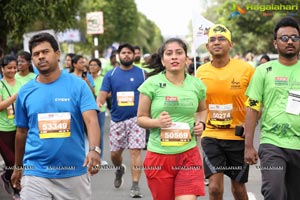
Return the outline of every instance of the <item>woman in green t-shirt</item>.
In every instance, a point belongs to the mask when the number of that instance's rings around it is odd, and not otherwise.
[[[174,199],[179,197],[182,199],[197,199],[197,196],[205,196],[203,167],[202,169],[202,162],[197,144],[196,138],[201,135],[205,127],[205,123],[207,115],[205,100],[206,94],[206,87],[202,81],[185,73],[186,64],[188,60],[186,44],[180,38],[170,38],[158,50],[157,56],[149,66],[153,71],[148,73],[148,77],[144,83],[139,87],[140,97],[138,109],[138,125],[144,128],[150,129],[150,135],[147,147],[147,151],[144,163],[144,168],[150,190],[154,199]]]
[[[15,197],[19,197],[19,191],[13,188],[10,181],[13,172],[14,166],[15,154],[14,156],[15,145],[16,127],[14,121],[14,103],[17,97],[17,93],[21,86],[21,82],[15,79],[15,75],[17,71],[17,61],[15,57],[10,55],[5,55],[1,63],[1,68],[3,73],[3,77],[0,82],[0,144],[0,153],[5,163],[5,171],[1,175],[1,180],[3,181],[4,189]]]

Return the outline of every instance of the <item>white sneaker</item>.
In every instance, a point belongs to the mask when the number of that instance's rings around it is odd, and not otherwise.
[[[104,160],[101,160],[101,166],[105,166],[108,165],[108,162]]]

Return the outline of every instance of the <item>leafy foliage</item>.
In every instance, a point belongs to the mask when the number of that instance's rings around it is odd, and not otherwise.
[[[280,17],[289,15],[295,18],[299,23],[300,19],[300,11],[270,11],[250,10],[246,10],[246,13],[238,15],[234,17],[230,18],[233,12],[237,11],[238,4],[241,8],[245,9],[248,4],[257,5],[270,5],[274,4],[279,5],[281,4],[286,5],[292,5],[299,4],[298,6],[300,7],[299,0],[290,1],[284,0],[262,0],[258,1],[244,0],[238,0],[233,2],[230,0],[223,1],[217,0],[212,0],[212,6],[207,9],[203,15],[208,19],[215,23],[220,23],[226,25],[232,32],[232,39],[235,45],[233,51],[230,53],[234,54],[238,53],[242,55],[251,52],[256,54],[267,53],[275,53],[276,51],[273,46],[273,32],[274,26]]]
[[[18,45],[22,39],[23,32],[40,30],[45,28],[52,29],[58,31],[75,26],[77,21],[75,17],[77,13],[76,11],[80,6],[82,0],[41,0],[31,1],[7,0],[2,0],[0,10],[0,33],[1,37],[0,42],[0,47],[5,49],[7,44],[7,36],[9,35],[11,41],[16,42],[11,45]]]
[[[95,48],[97,48],[101,53],[114,42],[122,43],[126,42],[141,46],[144,52],[152,52],[156,50],[163,40],[160,31],[156,25],[142,14],[138,12],[134,0],[125,0],[121,1],[117,0],[42,0],[29,1],[10,0],[0,0],[1,4],[0,11],[0,46],[6,50],[14,48],[18,49],[22,49],[23,33],[47,29],[52,29],[58,32],[63,31],[69,28],[78,29],[81,33],[82,42],[74,44],[76,53],[87,54],[93,55]],[[104,34],[98,35],[86,35],[86,13],[94,11],[103,11],[104,21]],[[94,37],[99,38],[99,47],[94,47]],[[62,45],[62,50],[68,49],[66,43]]]

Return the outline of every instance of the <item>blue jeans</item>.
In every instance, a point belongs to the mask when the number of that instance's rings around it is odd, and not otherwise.
[[[104,145],[104,132],[105,128],[104,130],[105,122],[105,111],[103,112],[98,112],[98,120],[100,128],[101,135],[100,140],[100,146],[101,152],[100,156],[102,160],[103,157]]]

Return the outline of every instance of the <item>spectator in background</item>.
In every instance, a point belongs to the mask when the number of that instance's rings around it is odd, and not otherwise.
[[[143,63],[141,55],[142,55],[141,52],[141,48],[139,46],[135,46],[133,47],[134,49],[134,60],[133,65],[134,65],[138,67],[143,68]]]
[[[95,86],[94,93],[94,97],[95,95],[96,99],[99,94],[100,90],[103,80],[103,76],[101,76],[99,72],[101,71],[102,65],[101,61],[100,60],[96,58],[92,58],[89,62],[89,71],[93,78]],[[100,129],[101,135],[100,139],[100,143],[101,155],[100,153],[101,161],[101,165],[105,165],[109,164],[103,159],[104,149],[104,134],[105,128],[104,130],[105,124],[105,113],[106,109],[105,106],[101,106],[100,108],[99,106],[98,118]]]
[[[101,75],[104,76],[105,76],[107,72],[113,69],[118,66],[119,66],[120,63],[118,62],[117,57],[116,51],[113,51],[111,55],[108,63],[106,64],[101,72]],[[111,94],[108,94],[106,101],[106,106],[109,112],[110,110],[111,112]]]
[[[114,51],[113,50],[112,54],[111,54],[108,62],[105,62],[105,65],[102,70],[101,73],[102,76],[105,76],[107,72],[120,65],[119,64],[117,57],[117,53]]]
[[[250,52],[248,52],[245,57],[246,62],[250,64],[251,66],[255,67],[256,65],[254,61],[254,54]]]
[[[270,61],[270,57],[266,54],[265,54],[263,55],[262,55],[259,61],[259,62],[258,66],[267,62]]]
[[[94,95],[94,86],[95,88],[93,77],[92,78],[91,74],[87,73],[85,64],[86,64],[83,56],[81,55],[76,55],[72,57],[72,66],[70,71],[68,72],[84,80],[87,84],[91,90]]]
[[[210,57],[208,56],[206,56],[203,61],[205,63],[210,62]]]
[[[31,55],[29,52],[25,51],[22,51],[17,54],[17,65],[18,71],[15,77],[18,80],[22,83],[22,85],[33,79],[37,76],[34,72],[33,66],[31,62]]]
[[[194,63],[191,63],[188,68],[188,70],[187,70],[189,75],[194,76],[195,76],[195,67]],[[196,65],[196,70],[197,70],[200,65]]]
[[[18,92],[22,85],[22,83],[14,78],[17,71],[17,59],[13,56],[7,55],[2,59],[1,66],[3,73],[3,77],[0,84],[0,153],[5,163],[6,169],[1,175],[1,180],[2,180],[5,191],[12,195],[14,199],[20,199],[19,194],[19,189],[14,189],[10,180],[12,175],[15,161],[15,148],[16,126],[14,121],[15,115],[15,102]]]
[[[72,66],[72,58],[77,54],[72,53],[68,53],[67,55],[66,53],[65,59],[65,63],[64,67],[63,72],[68,72],[68,74],[71,70]]]

